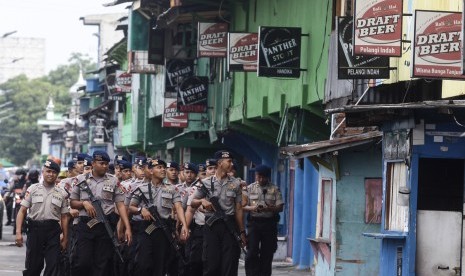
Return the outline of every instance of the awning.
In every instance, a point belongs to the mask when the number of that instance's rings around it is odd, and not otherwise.
[[[109,3],[101,4],[105,7],[113,6],[125,3],[132,2],[134,1],[132,0],[116,0],[114,1]]]
[[[85,119],[86,119],[92,115],[96,114],[100,112],[104,113],[108,119],[111,112],[109,109],[109,105],[114,101],[108,100],[98,106],[92,109],[91,109],[85,113],[79,115],[81,116]]]
[[[182,132],[164,141],[166,144],[166,149],[171,149],[177,147],[201,148],[207,148],[214,147],[210,143],[207,131],[201,131],[187,130],[189,131]]]
[[[382,138],[382,131],[373,131],[362,134],[348,137],[337,138],[332,140],[327,140],[310,143],[306,144],[283,147],[280,148],[280,153],[285,156],[299,159],[302,158],[321,154],[335,151],[347,148],[361,145],[373,142],[378,141]]]
[[[226,10],[219,11],[217,7],[210,7],[206,9],[205,5],[186,5],[180,6],[172,7],[167,10],[158,16],[156,25],[156,29],[160,29],[165,28],[169,26],[175,22],[179,23],[183,23],[192,22],[196,18],[202,18],[202,20],[211,20],[216,18],[219,16],[226,17]]]

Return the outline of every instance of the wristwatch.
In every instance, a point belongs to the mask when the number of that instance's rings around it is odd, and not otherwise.
[[[141,214],[142,208],[143,207],[139,207],[137,210],[139,214]]]

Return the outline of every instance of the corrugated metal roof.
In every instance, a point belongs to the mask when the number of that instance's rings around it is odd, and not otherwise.
[[[297,159],[316,155],[335,151],[368,143],[382,139],[382,131],[372,131],[366,133],[354,136],[338,138],[331,140],[320,141],[312,143],[303,144],[301,145],[289,146],[280,148],[280,154],[288,157],[299,158]]]

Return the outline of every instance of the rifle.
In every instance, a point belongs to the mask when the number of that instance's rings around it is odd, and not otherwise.
[[[154,227],[152,231],[157,228],[161,228],[165,236],[175,251],[177,257],[181,260],[183,264],[187,263],[184,256],[181,253],[179,244],[177,243],[169,226],[160,216],[157,210],[157,206],[150,202],[140,188],[140,187],[134,190],[133,194],[139,197],[140,199],[146,206],[145,208],[149,211],[154,221],[153,220]],[[151,185],[150,183],[147,185]]]
[[[93,207],[96,211],[96,218],[98,221],[103,223],[105,227],[107,233],[112,242],[115,251],[122,263],[123,262],[124,262],[122,255],[119,248],[120,245],[114,233],[106,216],[105,215],[99,199],[95,198],[87,182],[88,178],[87,176],[86,179],[77,184],[77,186],[88,194]],[[97,223],[93,224],[94,225]]]
[[[197,185],[208,197],[209,195],[209,200],[212,204],[215,210],[214,214],[206,220],[206,224],[210,227],[218,220],[223,220],[226,226],[229,231],[234,237],[239,244],[243,253],[247,255],[247,251],[243,243],[241,238],[241,234],[236,230],[235,224],[230,220],[221,207],[219,203],[219,198],[216,196],[212,196],[209,190],[205,186],[202,182]],[[213,185],[213,183],[210,184]]]

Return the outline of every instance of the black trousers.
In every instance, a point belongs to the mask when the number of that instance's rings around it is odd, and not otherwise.
[[[248,231],[248,249],[245,261],[246,276],[267,276],[272,274],[272,264],[273,256],[277,248],[277,224],[275,218],[265,219],[255,219],[251,218],[248,223],[247,227]]]
[[[185,254],[187,262],[185,266],[185,275],[194,276],[202,276],[203,272],[202,253],[203,255],[203,228],[206,226],[195,224],[197,223],[191,223],[191,235],[186,243],[185,250]]]
[[[54,274],[60,257],[60,237],[61,229],[58,221],[48,220],[49,221],[38,222],[30,221],[28,224],[28,231],[26,245],[26,253],[25,270],[23,271],[23,275],[28,276],[40,276],[44,266],[44,259],[46,264],[43,276],[50,276]]]
[[[113,260],[114,250],[112,242],[107,233],[103,223],[99,223],[92,228],[89,228],[87,224],[87,220],[81,217],[79,222],[75,228],[75,244],[71,258],[71,276],[110,276],[114,275],[113,270]]]
[[[161,228],[156,229],[149,235],[144,231],[149,224],[145,222],[141,222],[137,227],[137,236],[138,242],[136,256],[136,275],[153,276],[164,276],[166,273],[167,264],[170,256],[170,246],[169,241]]]
[[[217,220],[212,226],[204,225],[203,238],[203,253],[202,257],[203,265],[203,276],[236,276],[238,273],[238,265],[240,254],[240,247],[235,239],[226,226],[225,222],[221,220]],[[234,216],[230,216],[229,219],[234,220]]]

